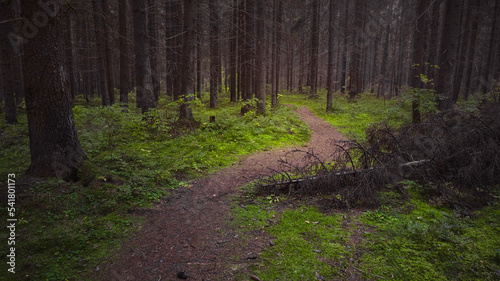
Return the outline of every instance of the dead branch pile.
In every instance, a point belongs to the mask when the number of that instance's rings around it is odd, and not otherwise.
[[[443,196],[450,202],[469,208],[479,207],[496,198],[495,193],[500,183],[500,110],[494,110],[479,117],[458,110],[448,110],[434,115],[422,123],[408,125],[398,131],[393,130],[382,124],[376,124],[367,129],[367,142],[345,141],[332,143],[331,161],[320,161],[313,151],[294,150],[280,161],[282,166],[275,177],[264,180],[258,184],[257,192],[264,194],[326,194],[335,195],[338,207],[367,206],[377,205],[377,193],[389,184],[395,184],[403,180],[417,181],[431,187],[435,195]],[[297,154],[301,154],[308,160],[306,165],[298,165]]]

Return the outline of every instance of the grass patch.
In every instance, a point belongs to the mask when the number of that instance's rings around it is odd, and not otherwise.
[[[268,110],[267,116],[258,116],[252,111],[240,117],[241,103],[231,103],[223,95],[219,100],[221,104],[217,109],[208,109],[200,102],[193,104],[196,121],[188,124],[177,122],[177,104],[161,100],[158,108],[151,111],[146,121],[138,111],[131,94],[128,114],[122,111],[121,106],[101,107],[99,99],[92,99],[88,104],[81,98],[75,99],[74,116],[80,142],[90,160],[85,162],[80,173],[81,181],[74,184],[53,180],[39,181],[19,181],[30,164],[28,129],[25,108],[19,109],[19,125],[0,124],[0,179],[7,180],[7,174],[14,173],[22,186],[18,187],[16,212],[19,220],[16,231],[19,236],[17,243],[16,277],[20,280],[74,280],[76,275],[81,280],[91,279],[91,273],[98,269],[99,264],[108,259],[121,247],[122,241],[138,230],[142,222],[142,218],[133,214],[135,209],[151,207],[163,197],[168,196],[169,190],[185,184],[187,180],[202,176],[237,162],[239,156],[279,146],[303,144],[310,139],[310,130],[289,107],[284,106]],[[210,123],[208,116],[216,116],[216,123]],[[2,247],[0,254],[6,256],[6,248]],[[6,214],[2,213],[0,219],[6,222]],[[0,268],[6,272],[6,263]]]
[[[362,247],[364,253],[361,258],[362,269],[366,272],[364,278],[371,279],[379,276],[399,280],[492,280],[500,278],[500,236],[500,212],[498,206],[490,207],[475,213],[470,217],[459,216],[449,209],[436,207],[422,200],[415,196],[398,209],[385,205],[378,210],[366,212],[359,219],[368,225],[376,228],[375,232],[364,240]],[[413,184],[414,188],[422,188]]]
[[[366,138],[365,131],[371,124],[379,122],[384,122],[391,126],[398,127],[411,122],[410,108],[398,98],[390,99],[392,100],[377,99],[374,94],[366,93],[360,94],[355,100],[351,101],[338,93],[334,93],[333,106],[333,111],[326,113],[326,91],[322,89],[318,91],[318,97],[314,99],[310,99],[308,95],[296,94],[285,94],[280,99],[281,103],[307,106],[315,114],[337,128],[344,134],[352,139],[363,140]]]
[[[233,214],[233,224],[239,228],[243,238],[246,232],[251,232],[257,230],[264,230],[270,235],[274,245],[263,251],[259,257],[258,263],[250,267],[250,271],[263,280],[316,280],[317,277],[328,278],[338,277],[340,272],[334,270],[335,265],[344,260],[350,255],[349,248],[345,243],[350,234],[341,225],[343,218],[341,214],[324,215],[315,207],[301,205],[301,207],[285,209],[280,207],[288,200],[283,196],[254,197],[250,192],[245,194],[246,200],[252,199],[249,204],[234,203]],[[240,202],[242,197],[234,202]]]

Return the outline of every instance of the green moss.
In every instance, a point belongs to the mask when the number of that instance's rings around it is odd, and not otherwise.
[[[500,266],[496,259],[500,245],[499,229],[500,222],[498,208],[487,209],[476,214],[477,218],[461,217],[456,215],[448,210],[434,207],[418,199],[412,199],[409,203],[413,209],[409,213],[396,212],[386,209],[386,211],[373,211],[367,212],[361,217],[362,221],[378,229],[364,241],[364,254],[361,258],[362,268],[365,273],[364,277],[370,279],[379,276],[401,280],[491,280],[497,278]]]
[[[314,280],[317,275],[330,278],[338,275],[332,268],[332,265],[344,259],[348,256],[348,248],[345,243],[348,238],[348,233],[341,226],[342,215],[323,215],[315,207],[303,207],[301,208],[287,210],[280,215],[278,223],[267,230],[274,238],[274,245],[262,253],[260,262],[264,267],[255,267],[254,270],[259,277],[263,280]]]
[[[280,102],[283,103],[306,106],[315,114],[336,127],[344,134],[352,139],[365,139],[365,131],[371,124],[379,122],[385,122],[391,126],[398,127],[407,123],[411,122],[409,109],[401,107],[401,102],[397,99],[390,100],[378,99],[373,94],[365,93],[359,95],[357,99],[351,102],[347,98],[336,93],[333,100],[334,110],[330,112],[326,112],[326,90],[320,90],[316,99],[309,99],[307,95],[302,95],[298,94],[294,95],[287,94],[280,98]]]

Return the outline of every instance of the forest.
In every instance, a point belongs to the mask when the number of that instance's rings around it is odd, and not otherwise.
[[[500,0],[146,0],[0,0],[0,153],[0,218],[2,222],[0,279],[11,280],[499,280],[500,275]]]

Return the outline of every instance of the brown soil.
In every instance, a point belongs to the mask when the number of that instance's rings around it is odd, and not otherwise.
[[[256,239],[240,239],[237,231],[230,223],[230,196],[235,194],[238,188],[254,180],[272,174],[271,169],[279,169],[278,159],[295,148],[291,147],[256,153],[244,158],[239,163],[207,177],[191,182],[191,186],[180,188],[153,210],[141,211],[148,219],[138,233],[124,244],[115,261],[100,265],[93,275],[97,280],[178,280],[177,274],[184,271],[189,280],[235,280],[237,275],[245,274],[246,265],[255,262],[261,250],[268,246],[269,240],[263,239],[265,233],[248,233]],[[328,158],[332,152],[331,141],[346,138],[327,123],[316,116],[307,107],[300,107],[297,112],[310,128],[312,132],[310,143],[299,149],[312,151],[323,160]],[[299,156],[296,161],[305,161]]]

